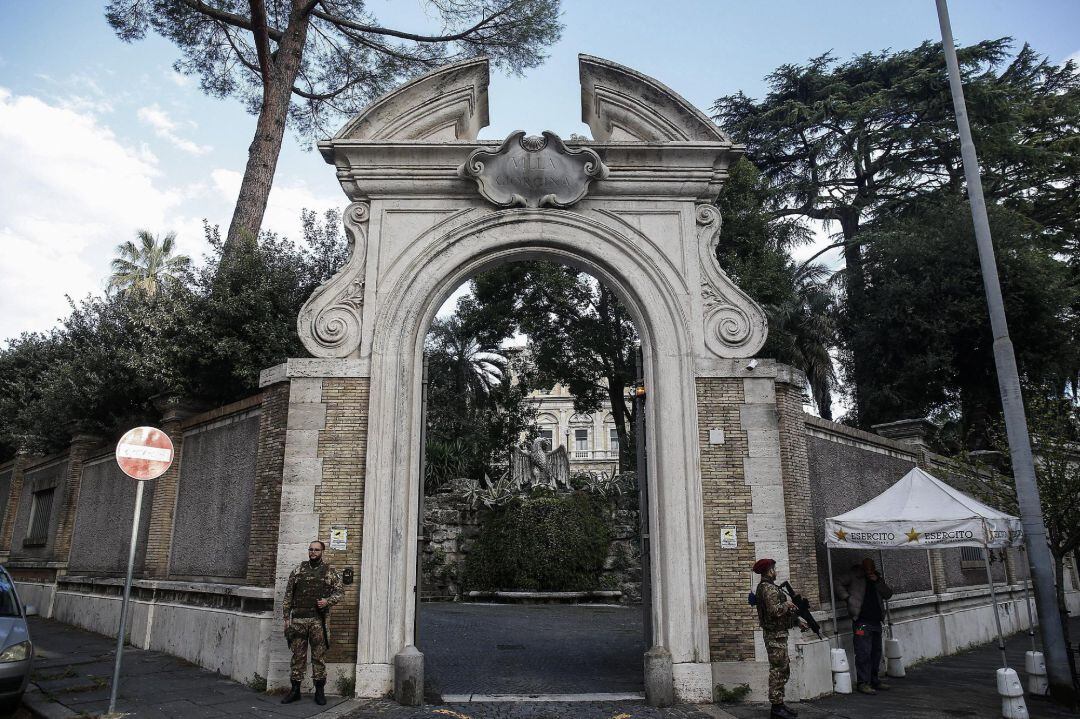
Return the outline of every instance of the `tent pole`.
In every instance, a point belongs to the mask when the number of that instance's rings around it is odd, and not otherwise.
[[[888,630],[888,637],[891,639],[895,638],[893,632],[893,625],[891,616],[891,612],[888,599],[883,600],[885,608],[885,617]],[[879,550],[879,560],[881,571],[879,576],[883,579],[885,573],[884,550]]]
[[[995,586],[993,581],[989,559],[989,548],[983,547],[984,561],[992,602],[998,637],[998,643],[1002,658],[1003,668],[1009,669],[1005,651],[1005,647],[995,591]]]
[[[831,608],[833,623],[833,634],[836,639],[836,648],[840,648],[839,639],[839,634],[833,576],[833,570],[831,556],[831,547],[827,544],[827,551]]]
[[[1030,601],[1029,580],[1023,578],[1021,581],[1023,587],[1025,599],[1025,605],[1029,622],[1028,632],[1031,643],[1032,651],[1037,651],[1035,635],[1035,628],[1032,610]],[[1007,553],[1007,549],[1003,550]]]

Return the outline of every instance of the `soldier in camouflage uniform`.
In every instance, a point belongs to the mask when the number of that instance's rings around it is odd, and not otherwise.
[[[757,610],[770,667],[769,674],[769,699],[772,705],[770,716],[777,719],[794,719],[798,714],[784,704],[785,685],[790,675],[790,667],[788,653],[788,633],[791,628],[802,625],[796,607],[775,583],[776,576],[775,561],[771,559],[760,559],[754,564],[753,571],[762,577],[755,593]]]
[[[300,689],[306,667],[308,649],[310,646],[316,703],[322,705],[326,703],[324,689],[326,680],[325,657],[327,642],[324,633],[326,616],[330,607],[339,602],[344,594],[342,581],[336,570],[321,560],[326,545],[318,539],[309,544],[308,554],[309,560],[300,564],[290,574],[282,603],[286,636],[292,652],[290,668],[291,691],[281,702],[290,703],[300,699]]]

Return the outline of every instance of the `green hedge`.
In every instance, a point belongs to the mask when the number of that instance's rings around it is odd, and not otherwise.
[[[481,524],[480,533],[466,559],[464,583],[467,590],[577,591],[597,589],[609,547],[610,537],[606,506],[582,492],[567,496],[544,496],[516,499],[492,511]]]

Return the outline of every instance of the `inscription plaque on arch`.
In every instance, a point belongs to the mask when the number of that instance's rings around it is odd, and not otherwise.
[[[588,148],[569,149],[557,135],[545,130],[541,136],[527,136],[524,131],[516,131],[507,137],[497,151],[482,149],[474,150],[458,171],[461,176],[474,179],[482,196],[500,207],[569,207],[584,197],[592,180],[605,178],[609,171],[596,152]]]

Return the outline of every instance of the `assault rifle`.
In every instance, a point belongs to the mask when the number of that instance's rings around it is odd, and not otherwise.
[[[819,638],[823,638],[820,626],[811,613],[809,601],[793,589],[789,582],[785,581],[780,585],[781,589],[785,592],[796,607],[798,611],[798,615]]]

